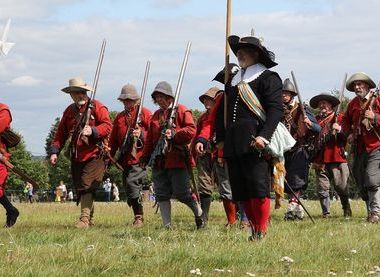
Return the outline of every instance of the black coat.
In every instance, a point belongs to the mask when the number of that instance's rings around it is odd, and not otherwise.
[[[226,89],[228,100],[227,128],[224,131],[224,102],[218,107],[215,127],[217,142],[224,141],[224,157],[227,159],[230,182],[234,201],[245,201],[251,198],[261,198],[270,197],[270,183],[271,163],[250,146],[253,137],[260,136],[270,141],[274,131],[283,116],[282,91],[282,82],[277,73],[266,70],[256,79],[249,83],[252,90],[256,95],[264,109],[266,113],[266,121],[264,122],[249,109],[239,96],[237,86],[227,85]]]
[[[252,90],[256,95],[264,109],[266,113],[266,122],[262,122],[245,104],[239,96],[237,86],[231,86],[229,82],[226,87],[228,103],[227,124],[227,130],[224,129],[224,101],[221,102],[217,112],[215,130],[216,128],[216,138],[217,142],[224,141],[224,157],[241,156],[254,151],[250,146],[253,137],[261,136],[270,141],[273,133],[283,116],[282,89],[282,82],[277,73],[266,70],[256,79],[249,83]]]

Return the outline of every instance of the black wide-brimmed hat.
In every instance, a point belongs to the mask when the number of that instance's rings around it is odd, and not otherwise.
[[[236,74],[239,70],[240,69],[238,65],[234,63],[229,63],[228,67],[229,71],[229,76],[231,80]],[[223,84],[225,83],[225,67],[220,71],[219,71],[215,77],[214,76],[213,81],[217,81]]]
[[[274,63],[275,58],[275,54],[272,52],[266,49],[261,43],[260,39],[256,37],[250,36],[239,38],[241,37],[234,35],[232,35],[228,37],[228,41],[231,48],[231,49],[236,56],[238,51],[238,50],[244,48],[249,48],[258,50],[260,54],[259,61],[261,63],[268,68],[274,67],[274,66],[278,65],[275,61]]]
[[[310,99],[310,106],[315,109],[318,108],[318,103],[322,100],[323,100],[327,101],[332,104],[333,107],[336,107],[340,102],[340,100],[336,97],[330,94],[326,93],[322,93],[318,95],[317,95]]]

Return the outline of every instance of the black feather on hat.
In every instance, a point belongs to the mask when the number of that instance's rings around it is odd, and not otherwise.
[[[235,55],[236,56],[239,49],[245,48],[249,48],[253,49],[258,50],[260,54],[259,61],[261,63],[268,68],[274,67],[274,66],[278,65],[275,61],[274,63],[275,58],[275,54],[272,52],[266,49],[261,43],[260,39],[256,37],[250,36],[240,38],[239,36],[233,35],[228,37],[228,41],[231,48],[231,49]]]

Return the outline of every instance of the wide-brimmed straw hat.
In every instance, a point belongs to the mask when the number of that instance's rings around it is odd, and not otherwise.
[[[82,91],[92,91],[93,89],[93,88],[85,83],[81,77],[75,77],[71,79],[69,79],[69,86],[66,87],[61,90],[66,93]]]
[[[275,67],[278,63],[274,62],[275,58],[275,54],[267,49],[267,48],[263,46],[259,38],[253,36],[249,36],[240,38],[239,36],[233,35],[228,37],[228,41],[231,48],[231,49],[236,56],[238,51],[238,50],[244,48],[249,48],[257,50],[260,53],[259,58],[259,62],[261,63],[268,68]]]
[[[204,102],[207,96],[208,97],[212,99],[214,99],[217,94],[220,90],[218,87],[213,87],[209,89],[203,94],[199,97],[200,102],[204,103]]]
[[[354,92],[353,83],[356,81],[362,81],[368,84],[370,89],[376,87],[376,85],[374,82],[366,73],[362,72],[359,72],[354,74],[347,80],[346,85],[347,90]]]
[[[128,99],[132,100],[136,100],[140,99],[140,97],[134,85],[128,83],[122,87],[121,92],[118,98],[117,99],[121,101],[124,100]]]
[[[336,97],[330,94],[326,93],[322,93],[320,94],[315,96],[311,98],[309,102],[311,107],[315,109],[318,108],[318,105],[321,100],[323,100],[327,101],[332,104],[333,107],[336,107],[340,102],[340,100]]]

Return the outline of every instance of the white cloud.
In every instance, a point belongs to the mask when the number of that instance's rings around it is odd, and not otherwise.
[[[91,83],[95,69],[102,38],[107,38],[107,46],[97,94],[98,99],[108,106],[110,110],[121,110],[121,105],[116,99],[124,83],[131,82],[140,90],[147,59],[151,60],[151,67],[145,103],[153,110],[157,108],[150,102],[150,92],[158,81],[168,80],[175,88],[187,41],[192,41],[189,63],[184,80],[180,102],[191,108],[203,108],[197,97],[210,87],[216,85],[210,81],[223,66],[224,60],[224,13],[219,16],[189,17],[158,19],[143,19],[92,17],[66,23],[51,21],[47,25],[45,21],[29,20],[26,24],[21,20],[10,29],[10,36],[17,45],[6,58],[0,60],[0,81],[1,101],[13,107],[14,128],[23,130],[27,144],[34,152],[41,153],[47,132],[55,117],[59,116],[70,101],[69,97],[60,91],[72,76],[82,76],[86,82]],[[251,14],[243,16],[233,13],[232,24],[232,34],[247,35],[253,26],[257,36],[262,36],[269,49],[275,52],[279,66],[274,68],[284,79],[290,76],[290,70],[294,70],[305,101],[320,92],[340,87],[344,72],[366,71],[376,81],[380,73],[377,63],[380,58],[380,40],[377,36],[377,12],[380,8],[380,1],[368,0],[365,6],[354,0],[334,1],[339,6],[327,12],[310,14],[297,11],[292,12],[254,13],[253,7]],[[23,9],[35,11],[36,4],[44,7],[43,13],[48,13],[49,9],[65,2],[61,0],[57,2],[45,0],[27,1],[15,0],[4,0],[15,10],[23,2]],[[33,117],[18,112],[27,109],[43,115],[37,123]],[[28,85],[28,99],[21,93],[26,89],[19,84]],[[0,17],[9,18],[1,7]],[[179,3],[187,0],[172,0]],[[231,61],[235,60],[231,52]]]
[[[42,81],[34,78],[35,77],[29,76],[19,76],[21,77],[14,78],[14,79],[10,81],[9,85],[12,86],[28,87],[32,86],[36,86],[40,84],[41,82]]]

